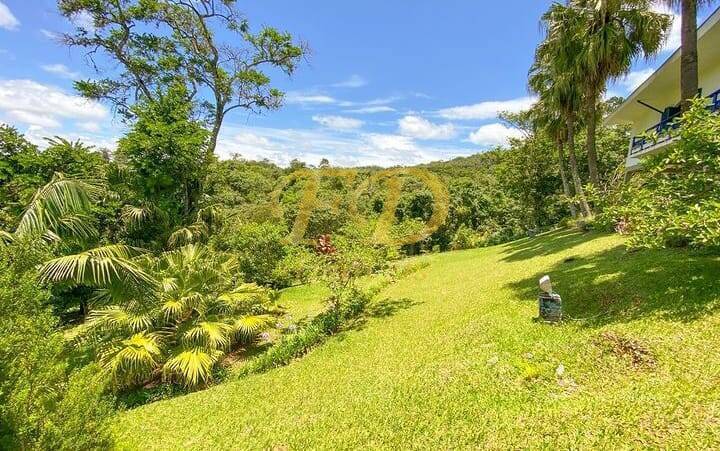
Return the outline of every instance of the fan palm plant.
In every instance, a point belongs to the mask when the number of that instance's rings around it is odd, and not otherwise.
[[[578,10],[581,26],[577,28],[580,54],[576,61],[578,65],[577,69],[583,82],[586,126],[586,144],[589,178],[590,182],[597,186],[599,182],[596,143],[597,106],[608,82],[624,75],[630,70],[632,62],[640,56],[647,58],[656,55],[661,48],[671,24],[670,16],[652,11],[652,0],[572,0],[568,7]]]
[[[166,380],[177,381],[189,387],[209,382],[212,378],[212,370],[220,359],[239,344],[251,342],[258,334],[272,323],[269,304],[271,292],[256,285],[239,283],[237,264],[234,258],[216,253],[201,245],[191,244],[163,254],[158,258],[146,258],[144,266],[158,282],[153,292],[142,294],[104,291],[98,299],[105,306],[91,313],[87,327],[86,335],[98,337],[100,362],[119,386],[131,386],[161,377]]]
[[[202,208],[197,211],[194,223],[180,227],[170,234],[168,239],[167,246],[171,249],[190,244],[200,242],[207,238],[213,231],[217,230],[224,220],[224,214],[219,205],[213,204]]]
[[[690,104],[689,100],[697,96],[699,91],[698,59],[697,36],[697,12],[699,6],[712,4],[715,0],[662,0],[662,2],[673,8],[680,7],[681,15],[681,54],[680,73],[681,95],[682,105],[684,110],[688,108]]]

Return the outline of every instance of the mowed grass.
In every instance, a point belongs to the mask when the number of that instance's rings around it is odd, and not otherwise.
[[[720,258],[680,250],[627,252],[621,237],[559,231],[497,247],[425,256],[430,265],[383,289],[367,320],[332,339],[286,367],[227,382],[207,390],[138,408],[119,415],[114,427],[118,447],[132,449],[345,449],[354,448],[417,449],[440,448],[638,448],[642,447],[702,449],[720,447]],[[537,278],[549,273],[563,298],[567,319],[558,327],[537,322]]]

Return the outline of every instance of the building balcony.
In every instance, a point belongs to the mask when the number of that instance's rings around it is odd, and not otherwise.
[[[629,158],[635,158],[659,149],[665,146],[676,139],[677,135],[675,132],[679,126],[677,119],[682,113],[678,110],[670,114],[658,123],[647,129],[643,135],[632,137],[630,145]],[[707,109],[714,113],[720,112],[720,90],[718,90],[707,97],[709,101]]]

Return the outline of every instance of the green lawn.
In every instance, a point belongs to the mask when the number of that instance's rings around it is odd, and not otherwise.
[[[720,258],[681,251],[626,252],[621,237],[560,231],[498,247],[425,256],[430,265],[405,277],[381,292],[368,320],[330,340],[301,359],[285,367],[224,383],[208,390],[149,405],[121,414],[114,426],[119,448],[287,449],[408,448],[560,448],[614,447],[706,448],[720,445]],[[537,278],[549,273],[565,302],[566,321],[559,327],[533,321],[537,313],[536,296]],[[314,301],[302,298],[318,293],[317,289],[300,289],[285,301],[299,303],[298,312],[312,313]]]

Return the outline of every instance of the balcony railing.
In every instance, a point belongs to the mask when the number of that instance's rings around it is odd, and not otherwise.
[[[632,138],[630,156],[636,155],[650,148],[671,140],[675,137],[674,131],[679,127],[679,123],[675,120],[681,115],[680,111],[646,130],[644,134],[640,136],[636,136]],[[720,111],[720,90],[718,90],[707,97],[710,101],[707,107],[713,113]]]

